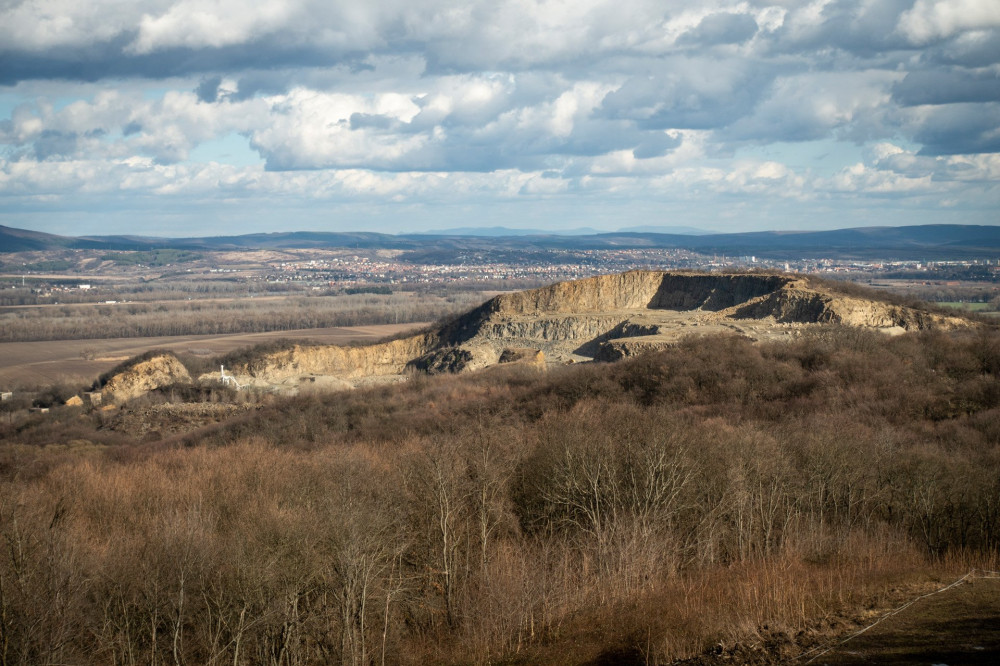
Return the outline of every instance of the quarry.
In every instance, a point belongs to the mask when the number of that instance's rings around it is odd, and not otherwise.
[[[286,393],[340,389],[402,381],[414,373],[458,373],[513,363],[544,369],[548,366],[593,361],[614,361],[671,345],[691,336],[730,334],[754,341],[794,339],[810,328],[836,324],[875,330],[891,335],[916,330],[949,330],[973,325],[969,320],[848,294],[803,276],[782,274],[666,272],[645,270],[593,277],[495,297],[451,321],[410,336],[363,346],[346,346],[300,343],[251,355],[249,360],[195,378],[169,353],[148,358],[109,378],[101,389],[106,401],[123,402],[161,386],[194,381],[202,383],[225,382],[240,387]]]
[[[997,553],[1000,331],[987,317],[960,316],[850,284],[780,273],[703,273],[642,270],[472,298],[436,325],[385,330],[368,338],[267,339],[210,353],[141,347],[82,394],[38,393],[55,408],[0,421],[0,523],[3,620],[19,663],[129,663],[148,653],[150,661],[313,664],[379,661],[349,657],[354,644],[390,663],[753,664],[802,663],[916,599],[902,632],[924,663],[984,663],[995,655]],[[848,653],[822,652],[828,663],[856,663],[854,643]],[[46,658],[49,636],[62,636],[63,655]],[[958,647],[944,659],[937,647],[945,640]],[[864,636],[894,626],[899,613]]]

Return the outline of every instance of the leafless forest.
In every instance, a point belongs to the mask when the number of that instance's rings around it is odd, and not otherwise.
[[[140,441],[111,427],[107,414],[68,408],[0,430],[0,664],[235,664],[583,662],[598,659],[652,664],[726,650],[757,660],[788,658],[830,630],[830,623],[880,603],[902,586],[976,566],[996,568],[1000,529],[1000,335],[996,331],[887,337],[864,331],[831,328],[787,344],[755,345],[730,337],[705,338],[619,364],[568,367],[546,373],[514,368],[461,376],[417,377],[403,386],[283,399],[213,393],[204,400],[249,402],[239,417],[183,435]],[[170,398],[164,391],[129,406],[139,410]]]

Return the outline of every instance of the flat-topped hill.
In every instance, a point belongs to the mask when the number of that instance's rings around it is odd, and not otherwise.
[[[353,347],[300,344],[260,353],[229,368],[240,385],[288,389],[359,386],[368,383],[400,380],[411,372],[453,372],[477,369],[505,362],[529,363],[534,366],[592,360],[613,360],[675,343],[683,337],[727,332],[756,340],[796,337],[805,327],[836,324],[870,328],[892,334],[915,330],[956,328],[976,325],[968,320],[880,300],[877,295],[851,295],[803,276],[759,273],[713,273],[634,271],[560,283],[537,289],[501,295],[439,327],[412,336],[366,346]]]

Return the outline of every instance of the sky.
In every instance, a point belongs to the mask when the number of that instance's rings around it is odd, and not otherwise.
[[[191,236],[298,230],[408,232],[464,227],[613,230],[639,226],[695,227],[709,231],[796,230],[911,224],[1000,224],[1000,0],[746,0],[257,0],[0,0],[0,225],[71,235],[116,234]]]

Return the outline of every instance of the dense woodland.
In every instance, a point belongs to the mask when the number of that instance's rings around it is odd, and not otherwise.
[[[225,424],[165,440],[136,442],[112,428],[109,413],[68,409],[0,429],[0,664],[240,664],[582,662],[597,659],[653,663],[755,645],[754,660],[790,658],[837,617],[881,600],[902,585],[979,566],[997,569],[1000,529],[1000,335],[995,331],[910,334],[892,338],[864,330],[828,327],[789,343],[756,345],[733,337],[692,338],[674,348],[615,364],[569,366],[546,373],[515,367],[459,376],[417,377],[401,386],[281,399],[233,394],[205,398],[250,401],[254,408]],[[168,399],[166,391],[127,406],[141,410]]]

